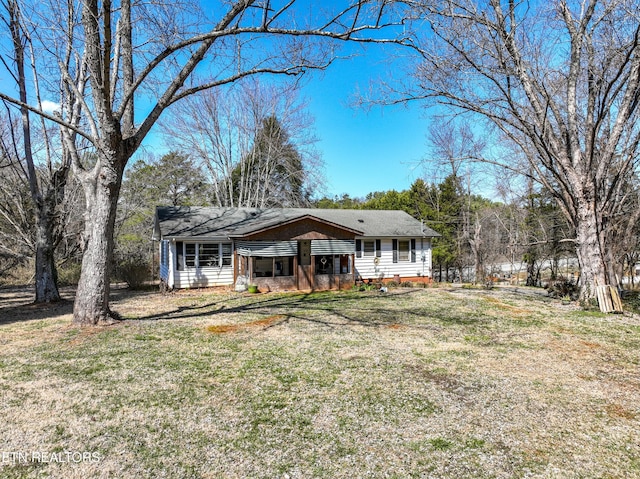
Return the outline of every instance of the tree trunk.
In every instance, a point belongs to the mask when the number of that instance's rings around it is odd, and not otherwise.
[[[110,323],[120,318],[109,309],[110,282],[113,250],[113,236],[115,223],[117,203],[122,176],[122,168],[113,168],[102,163],[98,176],[82,180],[87,200],[87,209],[85,214],[84,247],[81,275],[74,305],[74,322],[81,325],[94,325],[102,323]],[[125,162],[111,162],[111,164],[120,164]]]
[[[527,286],[534,287],[538,285],[539,275],[539,271],[536,275],[537,271],[536,265],[536,261],[535,257],[533,253],[529,253],[527,260],[527,277],[525,285]]]
[[[35,263],[35,303],[51,302],[55,302],[61,299],[57,285],[57,276],[54,253],[55,249],[54,232],[55,225],[50,213],[49,206],[45,201],[43,205],[37,208],[37,212],[35,238],[36,254]]]
[[[485,281],[485,273],[481,250],[482,244],[482,239],[481,234],[482,226],[478,215],[476,213],[476,221],[474,227],[474,234],[473,239],[469,238],[469,244],[471,248],[474,261],[474,268],[475,274],[474,283],[483,282]]]
[[[576,251],[580,269],[580,278],[579,282],[581,299],[586,300],[594,298],[596,294],[596,286],[602,286],[610,284],[608,280],[605,262],[605,255],[600,239],[597,214],[593,205],[588,205],[582,204],[577,211],[579,211],[576,226]]]

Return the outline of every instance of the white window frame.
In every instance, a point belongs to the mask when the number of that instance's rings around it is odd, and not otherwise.
[[[197,261],[198,267],[212,267],[219,266],[220,262],[220,243],[198,243],[197,254]],[[207,265],[203,265],[206,260]]]
[[[176,254],[179,259],[182,256],[183,261],[182,268],[177,267],[178,271],[205,268],[233,268],[233,245],[229,242],[181,241],[183,250],[181,256],[177,250]],[[216,253],[212,253],[215,258],[214,264],[203,266],[200,265],[200,256],[203,246],[215,246]],[[191,249],[193,245],[194,253],[187,254],[187,248]],[[193,265],[189,265],[188,262],[193,261]],[[212,256],[208,252],[207,256]]]
[[[198,256],[198,242],[183,242],[184,254],[183,256],[184,260],[184,269],[194,269],[198,268],[197,256]],[[192,249],[193,247],[193,252],[191,253],[187,251]],[[193,262],[193,265],[188,263]]]
[[[229,242],[220,242],[219,245],[219,254],[220,262],[219,267],[233,267],[233,244]]]

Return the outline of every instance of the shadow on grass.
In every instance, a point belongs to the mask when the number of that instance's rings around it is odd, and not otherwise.
[[[444,305],[412,307],[410,297],[424,291],[420,289],[397,289],[384,294],[376,291],[335,291],[304,293],[269,293],[261,295],[242,295],[230,296],[210,293],[211,300],[202,304],[186,306],[175,306],[173,310],[122,320],[127,321],[177,320],[198,318],[212,319],[221,314],[245,313],[270,316],[281,315],[286,320],[269,325],[274,327],[294,319],[319,324],[331,328],[353,325],[368,327],[382,327],[400,324],[420,328],[439,329],[437,323],[445,327],[452,324],[465,325],[479,324],[483,319],[477,315],[459,314]],[[33,304],[33,291],[25,287],[0,289],[0,325],[57,318],[72,314],[75,288],[64,288],[61,292],[65,299],[61,302],[44,304]],[[149,296],[160,297],[158,291],[135,291],[112,285],[111,298],[113,302],[132,299],[142,299]],[[394,308],[394,301],[409,298],[408,302],[400,308]],[[437,322],[427,325],[418,320],[428,317]],[[170,295],[165,298],[168,303],[175,301],[176,296]]]
[[[73,310],[73,301],[75,290],[71,290],[62,287],[60,293],[63,298],[60,302],[44,303],[33,303],[35,295],[33,287],[10,287],[0,288],[0,326],[20,322],[36,321],[41,320],[55,318],[66,315],[71,314]]]
[[[26,305],[12,306],[0,306],[0,326],[20,322],[36,321],[55,318],[67,315],[72,314],[73,310],[73,301],[66,299],[52,303],[41,303],[37,304],[32,302]]]
[[[0,326],[15,323],[53,319],[72,314],[76,291],[75,287],[60,287],[61,301],[48,303],[34,303],[35,294],[32,286],[0,287]],[[141,297],[147,295],[155,295],[158,291],[133,291],[119,285],[111,285],[111,301],[132,296]]]
[[[220,314],[251,313],[269,316],[278,315],[285,317],[285,321],[280,321],[269,326],[274,327],[294,319],[318,324],[331,328],[341,327],[345,325],[357,325],[367,327],[377,327],[408,323],[413,319],[419,319],[427,316],[443,322],[452,321],[451,311],[428,310],[405,307],[395,309],[390,307],[396,299],[403,299],[419,293],[421,290],[406,289],[388,293],[370,292],[340,292],[334,291],[306,293],[274,294],[269,293],[259,297],[249,296],[230,298],[199,305],[178,307],[172,311],[137,317],[131,321],[146,321],[201,318],[205,319],[214,318]],[[463,323],[474,320],[460,317],[456,319]],[[415,327],[435,328],[435,326],[411,324]]]

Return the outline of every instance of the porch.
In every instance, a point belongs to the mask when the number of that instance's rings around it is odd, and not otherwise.
[[[348,289],[355,284],[354,266],[355,244],[353,240],[315,239],[314,240],[264,241],[239,241],[236,247],[237,262],[237,277],[243,276],[248,283],[257,285],[260,291],[310,290],[314,291]]]

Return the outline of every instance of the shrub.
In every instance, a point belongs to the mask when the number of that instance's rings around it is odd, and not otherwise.
[[[640,313],[640,292],[636,291],[624,291],[622,299],[625,305],[635,313]]]
[[[116,275],[118,279],[124,281],[132,289],[138,289],[145,285],[145,283],[151,279],[150,274],[150,266],[145,260],[128,259],[130,260],[124,260],[118,263],[116,269]]]
[[[579,294],[579,290],[577,284],[572,280],[564,278],[561,278],[553,282],[548,284],[548,295],[554,298],[560,298],[569,297],[572,301],[578,299]]]
[[[67,262],[57,268],[57,272],[58,284],[66,286],[75,285],[79,282],[81,271],[81,263],[77,262]]]
[[[0,264],[0,286],[24,286],[33,284],[34,276],[34,266],[32,260],[19,262],[17,261],[11,261]]]

